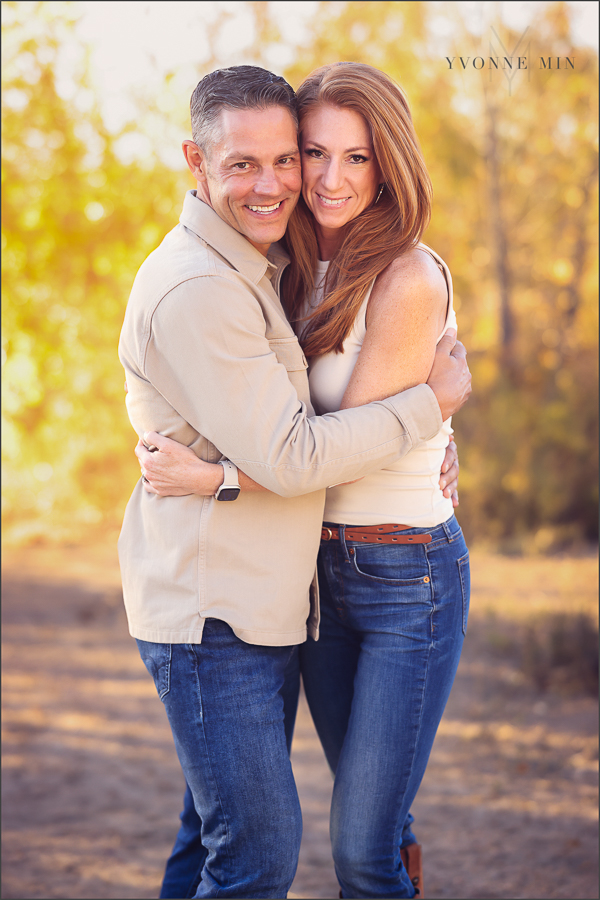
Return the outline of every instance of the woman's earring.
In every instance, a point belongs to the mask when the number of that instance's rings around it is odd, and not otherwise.
[[[382,183],[380,186],[379,192],[375,201],[375,205],[378,202],[381,196],[385,186],[385,183]]]

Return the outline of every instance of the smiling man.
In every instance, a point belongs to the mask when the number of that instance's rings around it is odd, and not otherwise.
[[[283,236],[290,215],[298,199],[301,186],[301,172],[297,139],[297,125],[289,110],[279,105],[258,109],[222,109],[218,122],[194,135],[195,142],[185,140],[183,147],[185,158],[198,184],[197,197],[209,205],[227,223],[246,238],[264,257],[271,245]]]
[[[318,632],[318,607],[309,600],[321,530],[326,486],[357,478],[398,458],[439,430],[441,423],[467,400],[469,375],[464,358],[450,359],[449,346],[439,351],[429,383],[362,407],[316,418],[311,407],[304,354],[282,308],[278,292],[287,257],[277,246],[300,194],[301,180],[294,92],[285,80],[259,68],[243,66],[210,73],[196,87],[191,103],[193,141],[184,141],[183,152],[198,186],[186,196],[180,222],[143,264],[133,285],[120,341],[120,357],[126,371],[128,412],[138,436],[154,430],[190,446],[200,458],[223,464],[224,482],[214,496],[158,497],[137,484],[126,511],[119,547],[128,624],[166,709],[201,836],[190,834],[185,817],[170,863],[173,879],[166,879],[161,897],[285,897],[295,874],[301,835],[301,816],[284,733],[283,677],[298,644]],[[270,492],[239,491],[237,466]]]

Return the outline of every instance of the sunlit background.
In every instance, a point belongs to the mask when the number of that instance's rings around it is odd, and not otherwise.
[[[4,535],[8,543],[73,539],[116,530],[139,471],[132,450],[136,441],[124,411],[123,375],[115,352],[129,290],[139,264],[178,220],[184,192],[193,186],[179,147],[188,132],[188,99],[199,78],[219,65],[252,62],[284,74],[295,87],[316,66],[339,59],[360,60],[382,68],[403,85],[409,97],[435,190],[434,218],[425,238],[448,261],[454,277],[461,338],[468,348],[474,386],[473,398],[455,421],[461,463],[460,518],[470,540],[513,553],[557,551],[594,540],[597,532],[597,3],[298,2],[4,2],[3,21],[3,486]],[[527,56],[528,71],[490,71],[488,57]]]

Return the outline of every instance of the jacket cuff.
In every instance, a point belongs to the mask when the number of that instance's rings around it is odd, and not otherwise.
[[[388,405],[403,425],[411,439],[413,446],[433,438],[440,430],[443,424],[440,407],[433,391],[427,384],[421,384],[393,396],[382,402]]]

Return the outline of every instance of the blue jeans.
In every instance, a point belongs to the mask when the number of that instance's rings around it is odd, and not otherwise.
[[[435,528],[412,528],[400,534],[431,533],[431,544],[361,544],[344,540],[322,542],[319,559],[319,580],[321,596],[321,636],[317,643],[310,639],[300,647],[301,670],[310,711],[335,778],[330,823],[334,861],[343,896],[355,898],[412,897],[416,894],[400,858],[400,846],[413,842],[410,808],[421,782],[458,665],[467,621],[470,585],[468,551],[455,516]]]
[[[140,653],[164,704],[187,785],[186,800],[180,831],[168,866],[161,896],[175,898],[196,897],[285,898],[296,872],[302,827],[300,808],[288,752],[284,727],[284,679],[297,658],[297,647],[267,647],[248,644],[238,639],[227,624],[212,618],[205,623],[202,644],[163,644],[137,641]]]

